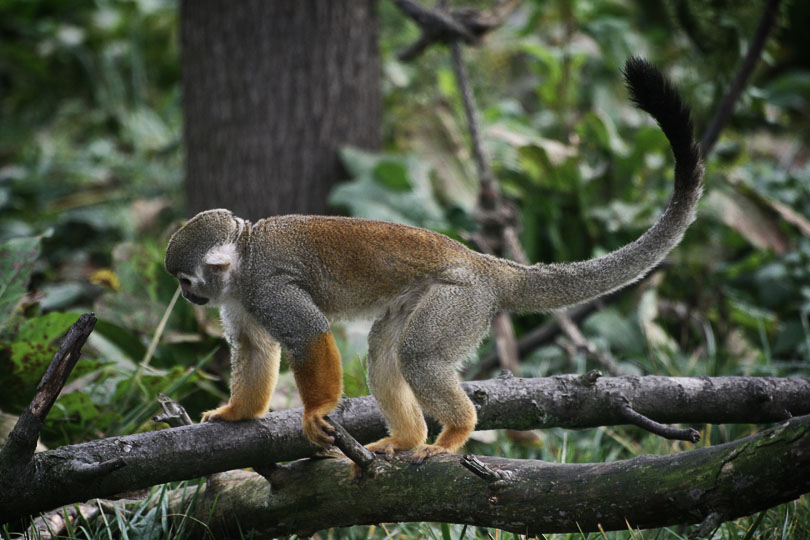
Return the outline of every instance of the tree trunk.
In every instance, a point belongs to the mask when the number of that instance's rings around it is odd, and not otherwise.
[[[228,207],[243,218],[256,219],[280,213],[324,213],[327,193],[343,174],[336,151],[346,144],[372,149],[379,147],[381,106],[376,0],[241,0],[235,3],[222,0],[184,0],[181,4],[182,73],[186,152],[186,188],[189,213],[213,207]]]

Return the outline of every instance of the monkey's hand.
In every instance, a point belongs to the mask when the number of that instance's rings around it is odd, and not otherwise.
[[[245,419],[249,417],[239,413],[236,408],[229,403],[216,409],[210,410],[203,413],[201,422],[228,421],[232,422]]]
[[[306,411],[305,409],[302,420],[303,428],[303,432],[306,438],[315,444],[328,448],[334,443],[334,436],[329,434],[334,432],[334,427],[324,418],[325,414],[317,411]]]

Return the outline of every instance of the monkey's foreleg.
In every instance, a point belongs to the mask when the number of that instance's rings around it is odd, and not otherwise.
[[[342,369],[340,356],[332,332],[326,332],[317,335],[310,341],[302,358],[293,358],[291,364],[298,389],[304,405],[303,422],[303,434],[315,444],[327,447],[332,445],[334,438],[331,433],[335,430],[323,417],[336,408],[342,392]]]
[[[231,395],[227,405],[203,413],[202,422],[221,420],[234,421],[261,417],[267,412],[271,396],[277,383],[281,351],[280,345],[265,334],[255,334],[250,341],[242,339],[234,343],[232,354]]]

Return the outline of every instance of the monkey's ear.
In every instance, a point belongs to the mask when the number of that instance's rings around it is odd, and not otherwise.
[[[208,253],[205,257],[203,262],[215,272],[224,272],[229,268],[232,262],[232,258],[229,254],[222,251],[215,250]]]

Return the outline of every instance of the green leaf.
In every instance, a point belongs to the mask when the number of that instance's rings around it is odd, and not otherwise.
[[[774,78],[767,86],[762,93],[769,102],[780,107],[804,110],[810,102],[810,73],[802,71],[791,71]]]
[[[8,319],[25,294],[35,262],[39,255],[41,241],[40,237],[13,238],[0,245],[0,329],[2,329]]]
[[[68,313],[52,312],[45,315],[24,321],[20,326],[17,338],[18,341],[28,341],[47,344],[52,342],[64,334],[70,327],[78,319],[79,315],[75,313]]]
[[[342,147],[339,152],[341,162],[351,177],[359,177],[371,171],[377,162],[377,157],[373,154],[351,147]]]
[[[175,141],[176,136],[163,120],[159,117],[155,111],[145,107],[140,107],[124,117],[124,124],[128,136],[136,147],[148,151],[158,151],[166,148]]]
[[[596,335],[607,341],[612,351],[619,351],[626,356],[643,356],[646,352],[646,341],[638,326],[627,318],[622,316],[618,310],[610,308],[596,313],[588,318],[583,325],[583,330],[590,334]]]
[[[540,74],[542,82],[538,85],[538,91],[544,102],[552,105],[556,105],[560,103],[563,97],[559,94],[560,82],[563,77],[563,66],[561,60],[561,55],[556,51],[538,42],[529,42],[518,47],[534,61],[529,63],[530,68]]]
[[[87,394],[80,392],[73,392],[59,397],[54,406],[54,417],[50,420],[55,421],[62,419],[75,422],[77,419],[72,417],[78,416],[81,422],[85,422],[97,419],[100,414],[98,407]]]
[[[58,340],[78,318],[78,313],[52,313],[26,320],[20,324],[17,334],[10,343],[3,343],[0,347],[4,361],[0,363],[0,387],[4,389],[0,394],[0,408],[7,410],[15,410],[29,402],[34,389],[50,363],[60,344]],[[71,375],[71,379],[101,368],[102,363],[84,360],[78,364]]]
[[[408,177],[408,172],[404,164],[399,162],[386,160],[378,163],[374,169],[374,178],[384,186],[393,191],[401,191],[399,192],[409,191],[412,187]]]
[[[40,379],[45,369],[58,349],[58,343],[54,342],[64,334],[77,319],[78,314],[53,312],[45,315],[24,321],[20,326],[16,339],[10,346],[12,366],[15,373],[21,375],[27,382],[35,382]]]
[[[49,414],[42,432],[43,440],[51,444],[66,444],[70,441],[74,441],[92,438],[97,438],[99,433],[105,433],[120,421],[121,415],[115,408],[105,403],[97,403],[92,395],[82,390],[60,395]]]
[[[449,68],[442,68],[437,70],[436,79],[436,85],[442,95],[451,98],[455,97],[458,93],[458,89],[454,73]]]
[[[105,341],[109,342],[118,355],[123,357],[132,362],[140,361],[143,357],[146,351],[146,347],[139,337],[137,333],[122,326],[106,320],[101,319],[97,322],[94,332],[94,337],[102,336]]]
[[[447,523],[442,523],[441,526],[442,540],[452,540],[451,534],[450,531],[450,525]]]

